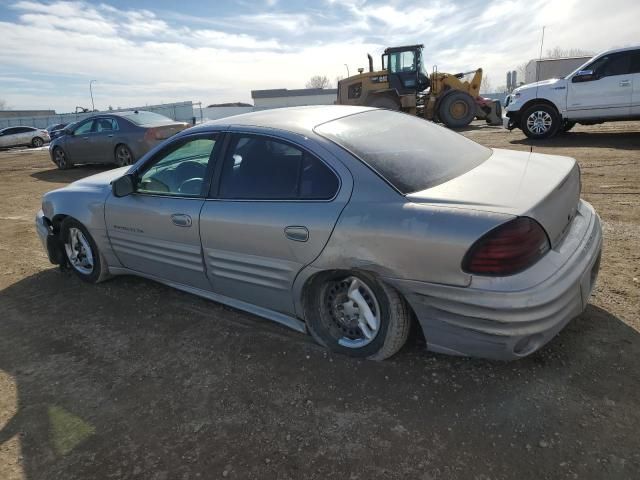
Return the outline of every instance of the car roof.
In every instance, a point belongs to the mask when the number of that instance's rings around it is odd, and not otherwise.
[[[340,118],[374,109],[370,107],[363,107],[336,105],[323,105],[321,106],[306,106],[279,108],[256,111],[206,122],[190,129],[189,132],[203,131],[218,126],[230,127],[245,126],[260,127],[290,131],[302,134],[311,133],[316,126]]]

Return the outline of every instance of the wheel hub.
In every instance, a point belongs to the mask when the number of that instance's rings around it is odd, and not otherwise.
[[[91,274],[93,271],[93,256],[91,248],[87,240],[82,231],[77,228],[70,228],[68,234],[68,238],[64,246],[67,256],[72,267],[81,273],[87,275]]]
[[[542,134],[547,132],[550,128],[552,123],[552,119],[548,112],[542,111],[534,111],[527,119],[527,125],[530,131],[536,134]]]
[[[377,300],[369,287],[356,277],[350,277],[330,283],[326,289],[323,304],[326,308],[323,317],[330,333],[341,345],[353,348],[357,348],[367,345],[376,337],[380,326],[379,308]]]

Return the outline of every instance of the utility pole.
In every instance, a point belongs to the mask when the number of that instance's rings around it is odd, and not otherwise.
[[[94,100],[92,90],[92,84],[93,82],[97,82],[97,80],[90,80],[90,92],[92,104],[92,111],[95,111]]]

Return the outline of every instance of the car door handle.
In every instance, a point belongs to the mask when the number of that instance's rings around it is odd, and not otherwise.
[[[172,216],[171,214],[171,219],[174,225],[182,227],[190,227],[192,224],[192,219],[189,215],[183,214],[173,214]]]
[[[309,238],[309,232],[307,228],[303,226],[287,226],[284,230],[285,236],[289,239],[295,241],[302,242],[306,242]]]
[[[111,138],[115,135],[112,134],[109,134],[108,137]]]
[[[618,84],[622,87],[625,87],[630,86],[631,83],[630,80],[623,80]]]

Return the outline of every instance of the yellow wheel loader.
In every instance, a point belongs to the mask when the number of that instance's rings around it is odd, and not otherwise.
[[[372,57],[368,54],[369,72],[364,74],[364,69],[359,69],[359,74],[339,81],[337,104],[367,106],[399,110],[431,120],[440,122],[450,128],[459,128],[467,126],[474,118],[483,119],[490,125],[502,125],[501,102],[481,97],[479,91],[483,73],[481,68],[471,72],[452,74],[439,72],[435,67],[430,75],[425,71],[422,53],[424,45],[411,45],[387,48],[382,55],[382,71],[374,71]],[[468,75],[472,75],[471,80],[464,80]]]

